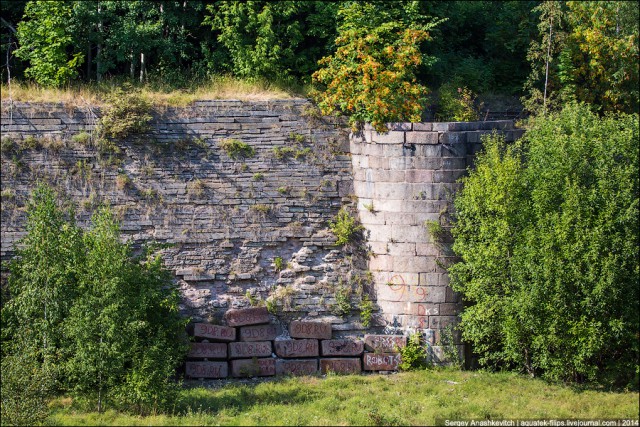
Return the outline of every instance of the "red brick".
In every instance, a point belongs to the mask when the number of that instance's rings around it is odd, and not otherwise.
[[[401,348],[406,346],[407,339],[405,336],[395,335],[365,335],[364,339],[364,343],[365,349],[369,351],[380,352],[393,352],[397,351],[396,346]]]
[[[239,337],[241,341],[267,341],[274,340],[277,335],[277,329],[276,325],[272,324],[266,325],[240,327]]]
[[[289,340],[278,340],[274,341],[276,355],[286,358],[305,357],[315,357],[319,355],[318,340],[314,339],[293,339]]]
[[[358,356],[362,354],[364,350],[364,344],[362,340],[339,339],[332,340],[325,340],[321,341],[322,356]]]
[[[186,362],[186,367],[185,372],[187,377],[196,378],[226,378],[228,375],[228,363],[226,362]]]
[[[228,344],[229,358],[241,358],[264,357],[271,356],[272,352],[272,348],[271,341],[261,341],[257,342],[234,342]]]
[[[316,359],[298,360],[287,360],[278,359],[276,362],[276,375],[293,375],[297,376],[308,375],[312,375],[318,372],[318,362]]]
[[[331,339],[332,329],[331,324],[326,322],[297,321],[293,321],[290,323],[289,330],[290,336],[294,338],[308,338],[327,339]]]
[[[269,323],[270,319],[269,314],[266,307],[252,307],[254,308],[240,309],[232,309],[227,311],[224,316],[228,325],[234,327],[239,326]]]
[[[190,350],[187,356],[189,358],[200,358],[223,359],[227,358],[227,343],[190,343]]]
[[[329,371],[336,373],[343,374],[348,374],[359,373],[362,371],[361,366],[361,362],[360,358],[332,358],[328,359],[320,359],[320,373],[326,373]]]
[[[363,366],[364,370],[381,371],[393,370],[397,370],[398,366],[401,361],[401,355],[398,353],[365,353],[363,359]]]
[[[235,341],[236,333],[235,328],[225,326],[215,325],[204,323],[196,323],[194,326],[194,337],[200,337],[221,341]]]
[[[276,371],[275,358],[262,358],[260,359],[254,358],[252,359],[238,359],[230,361],[231,367],[231,375],[234,377],[270,376],[275,375]]]

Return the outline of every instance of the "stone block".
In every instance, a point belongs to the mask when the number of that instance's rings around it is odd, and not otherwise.
[[[392,131],[382,134],[375,131],[371,131],[371,141],[380,144],[403,144],[405,141],[405,132],[401,131]]]
[[[210,339],[218,341],[235,341],[236,335],[236,329],[232,327],[223,326],[219,325],[215,325],[204,323],[196,323],[194,326],[194,337],[200,337]]]
[[[190,349],[187,358],[196,358],[219,359],[227,359],[227,343],[190,343]]]
[[[318,339],[290,339],[288,340],[274,340],[275,352],[279,357],[288,358],[311,357],[317,357],[319,353]]]
[[[277,326],[274,324],[265,324],[267,325],[248,326],[240,327],[239,333],[239,337],[240,341],[269,341],[274,340],[277,335]]]
[[[276,374],[276,359],[272,358],[254,358],[250,359],[238,359],[230,361],[231,369],[231,375],[234,377],[244,377],[267,376],[272,376]]]
[[[312,375],[318,372],[318,359],[294,360],[286,360],[278,359],[276,362],[276,375],[290,375],[297,376]]]
[[[229,358],[240,358],[263,357],[271,356],[272,352],[272,348],[271,341],[241,342],[233,342],[228,344],[228,348]]]
[[[439,139],[438,132],[428,132],[415,131],[411,132],[406,132],[406,144],[415,144],[419,145],[426,144],[433,145],[439,143]]]
[[[429,328],[434,329],[443,329],[450,325],[454,325],[458,323],[458,316],[433,316],[429,318]]]
[[[453,315],[453,316],[457,315],[461,313],[463,308],[461,304],[455,303],[442,303],[444,304],[440,304],[440,309],[439,313],[435,313],[438,314],[448,316]]]
[[[419,302],[410,302],[410,315],[419,316],[425,316],[440,315],[440,309],[439,304],[435,304]]]
[[[232,309],[227,311],[224,316],[229,326],[241,326],[258,324],[269,323],[270,319],[269,314],[266,307],[252,307],[254,308],[240,309]]]
[[[386,126],[388,130],[393,131],[411,131],[412,127],[412,123],[408,122],[392,122],[390,123],[386,123]]]
[[[422,122],[418,123],[413,123],[412,129],[415,131],[431,131],[432,129],[432,123],[430,122]]]
[[[326,322],[304,321],[292,321],[289,326],[289,333],[292,338],[306,338],[327,339],[331,339],[332,333],[332,328],[331,323]]]
[[[228,378],[228,362],[185,362],[185,376],[192,378]]]
[[[321,341],[321,350],[323,356],[360,356],[364,350],[364,342],[360,340],[344,339],[333,339],[329,340],[325,340]]]
[[[435,172],[431,170],[414,169],[416,170],[407,170],[405,173],[405,181],[408,183],[429,183],[434,182],[433,176]]]
[[[397,370],[399,365],[401,362],[401,357],[400,353],[365,353],[363,359],[363,369],[371,371],[390,371]]]
[[[406,346],[407,340],[407,336],[395,335],[365,335],[364,340],[364,345],[366,350],[374,352],[379,352],[383,353],[388,352],[395,352],[397,347],[402,348]]]
[[[362,372],[361,362],[360,358],[330,358],[326,359],[320,359],[320,372],[323,374],[330,372],[341,374],[356,374]]]

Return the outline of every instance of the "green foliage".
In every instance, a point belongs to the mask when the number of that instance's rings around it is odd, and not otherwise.
[[[99,133],[101,137],[119,139],[123,139],[131,135],[146,133],[150,128],[149,123],[151,119],[151,106],[149,102],[142,97],[140,91],[129,85],[125,85],[121,88],[117,88],[109,98],[109,104],[101,118],[99,124]]]
[[[479,112],[475,105],[475,100],[476,96],[466,87],[457,87],[448,83],[440,87],[439,92],[439,107],[436,116],[437,120],[442,121],[474,121],[479,119]]]
[[[17,31],[20,47],[14,52],[16,56],[29,62],[30,66],[25,71],[25,75],[43,86],[57,87],[67,83],[78,76],[77,68],[82,64],[83,54],[75,52],[70,55],[66,52],[74,47],[74,32],[76,28],[76,22],[72,20],[72,4],[67,1],[58,2],[44,1],[28,1],[24,12],[27,19],[20,22]]]
[[[34,193],[28,212],[27,233],[10,265],[9,286],[9,299],[2,308],[3,363],[11,364],[27,350],[34,363],[34,376],[51,377],[55,388],[96,399],[99,412],[106,399],[142,413],[169,407],[176,390],[173,377],[186,352],[185,322],[178,314],[178,292],[160,258],[146,255],[139,259],[133,257],[129,246],[121,243],[118,225],[107,208],[100,208],[92,218],[92,228],[85,232],[74,225],[72,212],[65,214],[56,205],[55,193],[40,185]]]
[[[410,335],[407,341],[407,345],[397,349],[401,356],[401,361],[398,368],[403,371],[408,371],[426,369],[427,367],[427,357],[425,344],[423,339],[421,333],[417,332]]]
[[[415,72],[425,59],[420,50],[420,43],[430,39],[428,31],[436,26],[437,22],[425,23],[407,22],[404,11],[392,8],[373,2],[348,2],[339,11],[343,19],[335,44],[337,48],[333,55],[323,58],[319,63],[322,67],[313,74],[313,80],[317,87],[314,96],[323,114],[347,114],[354,130],[363,122],[370,122],[378,132],[387,132],[386,123],[409,120],[414,122],[420,120],[427,89],[416,80]]]
[[[281,271],[284,268],[285,264],[283,260],[280,256],[278,256],[274,258],[274,269],[276,273]]]
[[[255,149],[250,145],[239,140],[235,139],[224,139],[220,141],[220,147],[227,153],[228,157],[235,160],[253,157],[255,154]]]
[[[347,209],[343,207],[334,218],[329,224],[330,229],[337,238],[336,245],[344,245],[354,241],[359,233],[365,228],[362,225],[358,223],[356,219],[351,215]]]
[[[336,289],[334,296],[336,303],[331,308],[332,313],[338,316],[342,317],[350,314],[352,309],[351,300],[351,290],[349,286],[341,285]]]
[[[219,48],[214,52],[209,62],[209,67],[231,70],[236,76],[252,78],[281,76],[285,77],[307,77],[317,67],[316,63],[319,58],[328,53],[328,49],[335,33],[335,14],[338,4],[327,2],[291,1],[281,2],[256,1],[252,2],[221,1],[213,5],[206,6],[211,15],[205,17],[204,24],[208,24],[217,34],[217,39],[224,49]]]
[[[275,158],[279,160],[285,160],[293,156],[295,152],[295,149],[291,147],[285,146],[283,147],[273,147],[272,151]]]
[[[91,134],[87,132],[83,131],[79,133],[72,136],[71,140],[75,143],[81,144],[82,145],[86,145],[90,142],[91,138]]]
[[[362,325],[365,329],[369,327],[372,319],[373,309],[373,303],[365,293],[361,298],[360,307],[359,305],[360,313],[360,317]]]
[[[471,304],[462,314],[461,331],[465,340],[472,343],[482,365],[495,368],[525,369],[529,373],[559,380],[584,381],[613,381],[623,385],[637,380],[639,354],[637,312],[639,270],[638,261],[638,115],[596,117],[585,105],[570,105],[557,115],[536,119],[522,141],[507,146],[496,136],[485,139],[485,152],[478,157],[475,170],[463,181],[464,187],[455,200],[454,250],[462,259],[450,268],[452,286]]]
[[[462,368],[462,360],[459,352],[458,347],[455,343],[454,332],[456,327],[452,325],[448,325],[448,326],[440,330],[440,338],[439,343],[442,347],[445,362],[458,369]]]

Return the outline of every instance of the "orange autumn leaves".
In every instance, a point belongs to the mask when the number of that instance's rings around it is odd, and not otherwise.
[[[420,51],[420,43],[430,39],[428,32],[420,29],[404,28],[398,22],[389,22],[368,31],[358,29],[349,29],[342,31],[335,41],[337,48],[335,54],[324,58],[319,61],[321,68],[312,75],[314,84],[323,90],[314,90],[312,94],[324,115],[339,114],[349,115],[352,128],[356,129],[364,122],[368,122],[379,132],[387,132],[385,123],[401,121],[419,121],[427,89],[416,81],[415,71],[423,63],[423,57]]]

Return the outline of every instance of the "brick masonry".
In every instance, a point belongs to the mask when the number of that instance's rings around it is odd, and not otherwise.
[[[28,137],[37,137],[37,146],[15,150],[2,150],[1,260],[11,259],[16,241],[25,235],[25,205],[36,180],[48,181],[78,206],[78,223],[85,228],[99,202],[108,201],[122,224],[122,232],[136,249],[148,241],[171,244],[161,251],[167,267],[172,271],[182,296],[181,312],[195,323],[222,323],[227,310],[249,307],[254,300],[270,300],[280,319],[330,322],[334,338],[361,336],[366,332],[400,334],[410,330],[421,329],[434,345],[442,329],[455,322],[461,307],[460,297],[450,289],[444,266],[451,261],[450,240],[436,244],[427,232],[424,221],[437,221],[447,230],[451,193],[460,187],[456,181],[470,165],[484,135],[495,130],[511,142],[524,132],[513,127],[513,121],[393,124],[388,134],[379,134],[366,126],[361,133],[349,135],[343,122],[317,116],[307,99],[246,102],[235,100],[198,101],[187,107],[155,110],[151,133],[117,142],[119,154],[100,155],[95,147],[71,140],[79,132],[94,132],[101,109],[87,105],[70,107],[60,104],[2,103],[2,137],[23,144]],[[338,285],[369,269],[373,275],[374,318],[367,332],[361,325],[357,309],[342,318],[331,314]],[[342,206],[356,203],[370,251],[376,255],[367,260],[337,245],[327,225]],[[253,146],[256,156],[243,159],[231,159],[219,145],[231,137]],[[276,272],[275,259],[281,257],[283,268]],[[290,155],[278,156],[285,148],[293,150]],[[226,341],[239,339],[238,332]]]
[[[450,289],[445,267],[453,261],[450,235],[438,242],[428,233],[427,221],[437,222],[446,232],[450,229],[451,195],[461,187],[456,181],[466,173],[466,169],[472,165],[475,153],[480,150],[482,136],[495,131],[510,142],[522,136],[523,130],[514,128],[512,120],[497,121],[437,123],[402,123],[390,124],[388,134],[379,134],[367,125],[360,133],[351,133],[350,142],[355,194],[358,198],[358,213],[367,233],[369,249],[374,255],[369,260],[369,268],[374,277],[377,302],[387,331],[396,335],[399,331],[420,330],[429,338],[431,346],[442,330],[457,320],[456,315],[462,310],[461,297]],[[365,338],[365,347],[372,352],[379,346]],[[383,345],[384,351],[396,351],[387,345]]]

